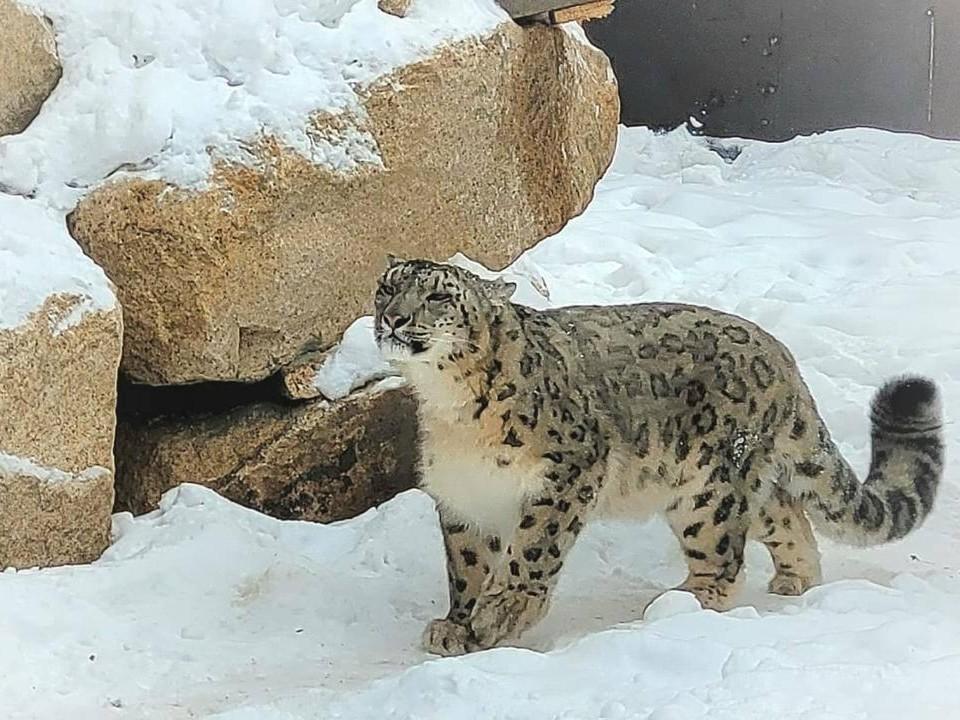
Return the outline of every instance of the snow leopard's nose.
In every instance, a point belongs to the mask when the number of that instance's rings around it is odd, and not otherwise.
[[[394,332],[394,333],[405,325],[409,324],[411,320],[411,316],[407,315],[388,314],[384,314],[383,321],[389,331]]]

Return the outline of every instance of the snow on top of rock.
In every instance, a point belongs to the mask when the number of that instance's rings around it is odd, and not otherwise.
[[[397,374],[382,357],[376,345],[373,325],[374,319],[367,315],[356,320],[344,333],[340,343],[334,348],[314,376],[313,385],[327,400],[336,400],[345,397],[354,390],[374,380],[385,378]]]
[[[61,483],[71,481],[91,481],[111,472],[105,468],[98,466],[93,466],[75,475],[61,470],[40,465],[29,459],[13,455],[0,451],[0,475],[22,476],[35,478],[43,482],[52,483]]]
[[[52,332],[59,333],[76,324],[86,312],[110,309],[115,306],[116,300],[110,283],[101,269],[80,250],[67,231],[62,214],[36,201],[0,193],[0,215],[3,219],[0,229],[0,330],[19,326],[52,295],[61,294],[76,297],[76,304],[67,313],[49,318]]]
[[[349,131],[338,141],[309,136],[307,123],[313,112],[363,114],[357,90],[396,68],[432,55],[441,45],[487,34],[509,18],[493,0],[416,0],[408,16],[401,19],[377,9],[377,0],[266,0],[259,2],[212,0],[25,0],[25,5],[45,14],[55,25],[64,78],[29,128],[23,134],[0,139],[0,184],[22,194],[41,193],[63,208],[69,207],[84,190],[117,173],[136,171],[140,177],[157,177],[183,187],[203,185],[211,171],[211,156],[237,162],[251,161],[250,143],[268,134],[316,163],[347,171],[363,163],[380,163],[374,139],[361,130]]]

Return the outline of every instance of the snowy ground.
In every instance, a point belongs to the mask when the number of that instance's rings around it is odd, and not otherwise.
[[[446,610],[441,543],[428,498],[413,490],[355,520],[328,526],[274,521],[190,485],[168,493],[160,510],[143,518],[116,517],[114,546],[94,566],[0,574],[0,714],[5,718],[216,718],[223,720],[494,718],[783,719],[837,720],[957,717],[960,709],[954,686],[960,674],[960,495],[952,463],[934,515],[925,527],[896,546],[861,552],[823,543],[826,584],[797,599],[773,598],[762,591],[771,571],[763,548],[748,549],[749,584],[738,609],[722,615],[698,610],[684,594],[665,595],[640,619],[645,603],[685,575],[679,551],[663,524],[590,526],[567,565],[551,615],[525,641],[528,649],[501,649],[462,658],[434,660],[418,649],[423,625]],[[518,300],[534,305],[591,302],[670,299],[708,304],[755,319],[793,348],[834,433],[858,469],[867,461],[867,401],[881,379],[907,369],[928,373],[942,384],[948,416],[960,400],[960,326],[954,321],[960,273],[960,145],[870,131],[846,131],[780,145],[749,144],[731,165],[682,131],[661,137],[638,129],[623,131],[618,157],[586,214],[516,262],[511,274],[523,280]],[[949,457],[960,455],[951,424]]]

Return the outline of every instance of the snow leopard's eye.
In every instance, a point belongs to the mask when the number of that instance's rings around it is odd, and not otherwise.
[[[452,300],[452,296],[448,293],[433,293],[428,295],[426,299],[429,302],[441,304],[450,302]]]
[[[393,286],[389,286],[384,284],[380,284],[377,288],[376,294],[380,297],[391,297],[396,294],[396,290]]]

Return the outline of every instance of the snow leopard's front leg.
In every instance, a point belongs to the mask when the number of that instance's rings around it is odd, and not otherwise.
[[[501,541],[498,536],[481,532],[475,527],[461,522],[456,516],[452,516],[440,506],[439,513],[446,555],[450,604],[447,616],[431,621],[427,627],[423,639],[424,647],[429,652],[441,655],[458,655],[466,652],[469,637],[468,622],[485,582],[500,561],[503,554]]]
[[[603,478],[602,463],[591,465],[571,459],[557,463],[557,472],[552,472],[543,492],[528,499],[522,509],[519,524],[511,541],[505,550],[505,557],[478,599],[469,621],[470,633],[467,645],[468,651],[490,648],[502,641],[515,639],[541,619],[547,612],[551,595],[566,557],[596,504]]]

